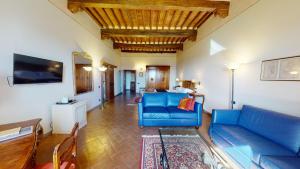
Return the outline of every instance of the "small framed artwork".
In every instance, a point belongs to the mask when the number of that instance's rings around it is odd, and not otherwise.
[[[143,77],[143,72],[139,72],[139,77]]]
[[[264,81],[300,81],[300,56],[296,56],[292,57],[282,58],[277,59],[267,60],[262,61],[261,72],[261,80]]]

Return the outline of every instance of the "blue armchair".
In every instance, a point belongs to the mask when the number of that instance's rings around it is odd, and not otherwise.
[[[179,109],[177,107],[181,99],[188,96],[188,94],[182,93],[171,93],[167,92],[165,93],[145,93],[140,103],[138,103],[138,107],[139,119],[138,124],[140,127],[147,126],[193,126],[197,127],[201,126],[202,122],[202,104],[195,102],[194,111],[187,111]]]

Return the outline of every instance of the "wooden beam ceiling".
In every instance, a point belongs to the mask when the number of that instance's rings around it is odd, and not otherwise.
[[[143,30],[123,29],[101,29],[101,39],[105,40],[106,39],[110,39],[113,37],[139,37],[143,38],[156,37],[171,37],[182,38],[186,38],[192,41],[195,41],[197,36],[197,30]]]
[[[123,52],[172,53],[183,49],[183,44],[186,40],[195,41],[197,37],[197,29],[213,15],[224,17],[228,16],[229,8],[230,4],[229,0],[147,0],[68,0],[68,8],[71,12],[75,13],[80,11],[84,11],[98,24],[101,29],[101,40],[109,39],[112,40],[114,44],[114,48],[119,49]]]
[[[152,49],[157,50],[155,49],[169,50],[183,50],[183,44],[131,44],[117,43],[113,43],[113,47],[114,49],[131,50],[129,49],[136,50],[143,49],[147,50],[147,51]]]
[[[68,0],[68,6],[69,10],[75,13],[81,10],[86,7],[103,8],[125,8],[129,9],[160,10],[166,10],[177,9],[184,10],[215,11],[218,16],[224,17],[228,16],[230,2],[227,0],[223,1],[211,0]]]
[[[150,51],[145,51],[131,50],[121,50],[121,52],[130,53],[176,53],[176,51],[163,51],[161,50],[162,51],[156,50],[158,51],[154,50]]]

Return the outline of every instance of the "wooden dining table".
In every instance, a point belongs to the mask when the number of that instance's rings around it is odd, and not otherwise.
[[[33,131],[31,134],[19,137],[9,140],[0,142],[0,169],[30,169],[34,168],[35,162],[35,156],[38,143],[42,134],[42,129],[40,125],[40,123],[41,119],[31,119],[33,120],[29,120],[20,122],[1,125],[0,126],[0,131],[2,131],[18,127],[24,127],[33,126]]]

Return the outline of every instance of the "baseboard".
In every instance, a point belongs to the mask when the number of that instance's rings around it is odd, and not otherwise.
[[[212,115],[212,113],[208,111],[204,110],[203,109],[203,113],[204,113],[210,116]]]
[[[87,111],[87,113],[88,113],[95,110],[96,109],[100,107],[102,103],[101,103],[97,105]]]
[[[47,137],[51,135],[52,135],[52,130],[48,132],[43,134],[43,137]]]

